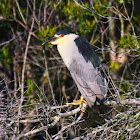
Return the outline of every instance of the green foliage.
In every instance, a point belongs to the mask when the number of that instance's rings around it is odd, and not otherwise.
[[[32,84],[32,80],[31,79],[27,79],[27,88],[28,86],[27,91],[27,93],[28,97],[32,92],[33,94],[34,88],[34,84]]]
[[[9,69],[9,64],[11,60],[12,55],[11,57],[12,54],[10,54],[9,47],[8,45],[7,47],[3,48],[0,54],[0,59],[5,67],[8,69]]]
[[[0,15],[1,13],[4,17],[8,17],[13,15],[11,14],[12,12],[12,7],[11,0],[1,0],[0,5]]]
[[[73,2],[74,1],[68,0],[68,2],[67,3],[63,3],[63,5],[61,7],[62,10],[66,16],[66,18],[67,16],[70,23],[71,21],[75,23],[74,24],[77,26],[75,27],[78,32],[82,34],[86,34],[87,32],[91,32],[91,31],[94,27],[95,23],[94,16],[94,14],[93,14],[86,9],[85,9],[78,5]],[[85,3],[84,7],[85,6],[87,6],[88,8],[89,4],[89,3]]]
[[[123,82],[122,88],[125,92],[126,91],[130,88],[130,83],[128,82]]]
[[[42,30],[38,32],[38,36],[42,39],[43,42],[46,41],[46,37],[52,37],[56,32],[57,27],[55,26],[53,27],[47,26],[45,29],[42,25],[41,29]]]
[[[132,0],[114,0],[120,5],[126,3],[131,4]]]
[[[93,10],[95,10],[96,13],[98,13],[103,16],[106,17],[108,16],[108,10],[110,10],[106,7],[108,7],[108,2],[102,1],[98,1],[100,0],[96,1],[93,3],[93,8],[92,6]],[[97,17],[100,19],[102,19],[102,17],[100,16]],[[105,9],[106,9],[106,10],[105,11]]]
[[[111,63],[109,67],[109,68],[114,70],[118,70],[123,66],[119,65],[121,64],[116,61],[111,61]]]
[[[120,39],[119,43],[120,47],[125,48],[132,48],[136,47],[136,43],[134,38],[132,36],[128,35],[126,36],[124,36],[124,37]]]

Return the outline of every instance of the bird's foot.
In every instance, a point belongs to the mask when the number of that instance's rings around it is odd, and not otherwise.
[[[83,96],[81,96],[80,100],[73,100],[73,102],[71,103],[67,103],[65,104],[72,105],[80,105],[82,113],[83,112],[85,112],[85,108],[87,108],[85,106],[87,106],[88,105],[86,101],[85,101]],[[82,105],[84,104],[82,103],[86,104],[85,105]],[[83,110],[83,106],[85,107],[84,108]]]

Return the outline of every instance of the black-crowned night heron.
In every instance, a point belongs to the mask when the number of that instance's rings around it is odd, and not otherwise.
[[[93,106],[97,98],[101,100],[104,98],[107,92],[107,88],[105,76],[104,72],[103,72],[100,60],[96,53],[91,46],[86,40],[86,39],[70,31],[66,30],[61,30],[54,35],[54,37],[48,40],[41,45],[43,45],[47,43],[51,43],[53,45],[57,45],[58,52],[59,52],[65,64],[70,72],[72,77],[76,83],[79,90],[83,96],[81,96],[80,100],[76,100],[75,99],[73,103],[69,103],[67,104],[77,105],[81,105],[82,101],[83,102],[87,103],[91,108]]]

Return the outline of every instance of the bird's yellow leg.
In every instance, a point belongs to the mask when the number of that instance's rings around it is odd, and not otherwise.
[[[71,103],[67,103],[65,104],[72,105],[80,105],[80,107],[83,101],[86,105],[88,105],[86,101],[85,102],[83,95],[82,97],[81,95],[80,100],[73,100],[73,102]],[[81,111],[84,112],[86,112],[82,109],[81,107]]]

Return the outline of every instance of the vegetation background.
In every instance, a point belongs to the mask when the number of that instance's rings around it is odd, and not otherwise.
[[[54,139],[78,139],[123,140],[136,140],[140,139],[140,43],[140,0],[0,0],[0,139],[8,140],[29,139],[33,140]],[[80,94],[77,89],[75,84],[59,55],[55,46],[50,48],[43,49],[41,45],[45,40],[53,36],[59,29],[70,29],[87,39],[96,51],[101,60],[106,72],[108,84],[108,93],[106,99],[103,105],[96,104],[92,109],[88,108],[85,113],[81,112],[79,107],[75,106],[67,106],[66,103],[79,98]]]

